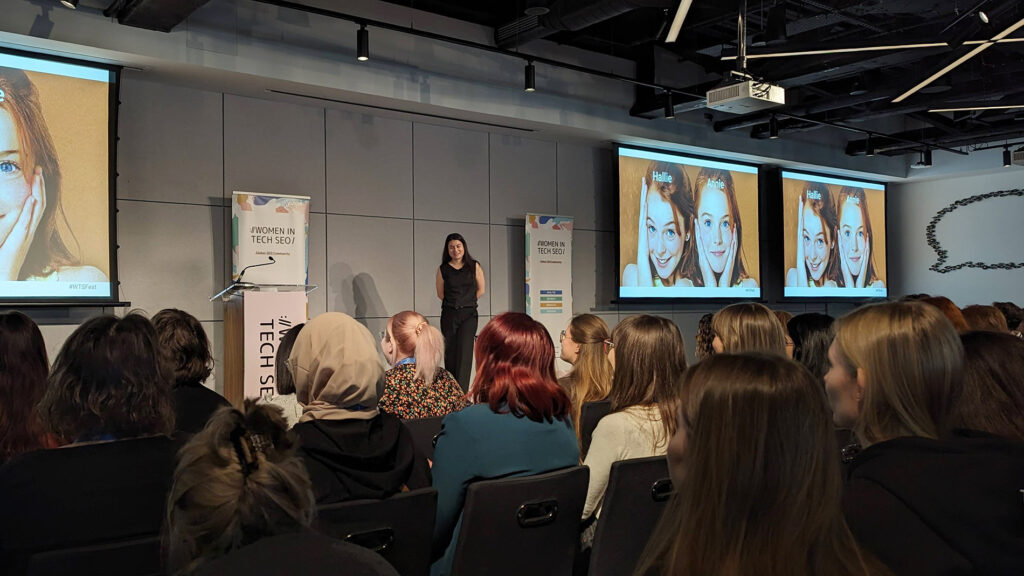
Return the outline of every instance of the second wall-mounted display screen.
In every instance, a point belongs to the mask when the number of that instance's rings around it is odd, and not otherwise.
[[[782,193],[784,229],[785,297],[806,298],[831,298],[840,297],[863,298],[887,296],[886,257],[885,184],[794,172],[782,171]]]
[[[760,283],[758,200],[758,170],[756,166],[622,146],[618,148],[619,202],[619,298],[760,298]]]

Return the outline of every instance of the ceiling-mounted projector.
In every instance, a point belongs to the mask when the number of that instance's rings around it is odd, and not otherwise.
[[[708,108],[734,114],[744,114],[784,105],[785,101],[785,91],[783,87],[764,82],[752,80],[748,80],[709,90],[706,95]]]

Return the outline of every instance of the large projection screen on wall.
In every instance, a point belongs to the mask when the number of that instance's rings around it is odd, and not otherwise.
[[[761,297],[759,248],[758,167],[740,163],[623,146],[617,147],[619,195],[619,299],[736,299]]]
[[[884,184],[841,177],[789,171],[782,171],[782,187],[785,281],[784,298],[887,298],[886,237],[886,188]]]
[[[113,211],[115,118],[118,70],[96,64],[0,49],[0,252],[0,304],[64,304],[109,302],[116,300],[116,247]]]

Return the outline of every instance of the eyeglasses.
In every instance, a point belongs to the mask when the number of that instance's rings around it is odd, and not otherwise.
[[[613,341],[607,339],[602,342],[609,348],[607,349],[614,349],[616,345]]]
[[[560,335],[560,340],[564,340],[565,339],[567,334],[566,331],[567,330],[561,330]]]

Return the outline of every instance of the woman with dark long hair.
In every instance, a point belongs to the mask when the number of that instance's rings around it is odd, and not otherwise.
[[[44,448],[51,448],[57,445],[56,439],[46,431],[38,415],[37,407],[44,393],[49,367],[44,340],[38,327],[28,316],[16,311],[0,314],[0,465],[18,454]]]
[[[467,242],[461,234],[453,233],[447,236],[441,262],[435,278],[437,296],[442,301],[441,320],[441,330],[445,343],[445,367],[453,374],[463,390],[467,390],[471,376],[473,343],[478,325],[477,303],[485,291],[485,278],[482,266],[470,255]]]
[[[476,480],[537,474],[578,464],[578,444],[570,421],[570,399],[557,382],[554,369],[554,345],[545,327],[523,313],[507,312],[493,318],[480,332],[475,349],[477,372],[470,390],[470,399],[476,404],[445,417],[441,434],[437,438],[432,471],[434,485],[438,491],[437,515],[434,534],[434,553],[437,560],[432,569],[433,576],[444,575],[450,571],[467,484]]]

